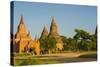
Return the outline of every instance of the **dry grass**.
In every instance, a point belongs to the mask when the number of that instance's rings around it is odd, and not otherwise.
[[[14,57],[14,62],[15,60],[14,65],[31,65],[34,64],[32,65],[37,64],[49,64],[62,63],[76,62],[89,61],[95,61],[98,59],[95,57],[95,58],[94,58],[90,56],[94,56],[93,54],[95,54],[95,56],[98,54],[97,53],[96,51],[84,51],[82,52],[68,52],[64,53],[52,54],[38,55],[34,56],[33,55],[29,55],[25,56],[26,55],[22,56],[18,56]],[[84,56],[85,55],[89,57],[82,57],[80,56]]]

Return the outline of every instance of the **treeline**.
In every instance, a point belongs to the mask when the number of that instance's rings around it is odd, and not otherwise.
[[[92,35],[87,32],[83,30],[75,29],[76,34],[72,37],[74,38],[67,38],[64,36],[62,36],[62,38],[64,45],[64,50],[78,51],[83,51],[83,50],[87,51],[92,50],[97,50],[97,34],[92,34]]]
[[[63,50],[56,49],[56,45],[55,44],[57,43],[55,39],[48,37],[47,37],[40,39],[40,43],[41,45],[40,46],[42,54],[54,52],[55,53],[57,51],[86,51],[93,50],[97,50],[97,34],[90,34],[87,32],[83,30],[77,29],[75,29],[75,33],[76,32],[74,36],[72,38],[68,38],[64,36],[61,36],[63,43]]]

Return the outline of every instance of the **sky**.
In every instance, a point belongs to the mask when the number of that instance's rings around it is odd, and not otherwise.
[[[57,4],[45,3],[29,2],[23,2],[15,1],[14,4],[14,23],[13,21],[14,25],[14,34],[16,33],[17,29],[17,27],[20,21],[21,15],[23,15],[24,22],[26,27],[27,32],[31,31],[30,32],[30,36],[31,35],[33,39],[35,36],[40,37],[42,31],[44,26],[46,26],[49,32],[50,28],[51,22],[53,16],[55,16],[58,29],[59,34],[67,37],[73,37],[75,35],[75,31],[74,30],[78,28],[79,29],[85,30],[86,31],[90,33],[90,34],[94,34],[97,23],[97,7],[95,6],[78,5],[64,4]]]

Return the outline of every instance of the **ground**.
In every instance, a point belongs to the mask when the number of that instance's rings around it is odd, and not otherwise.
[[[68,52],[53,54],[49,54],[41,55],[35,56],[37,55],[32,56],[34,55],[30,55],[18,56],[14,57],[14,65],[30,65],[43,64],[50,64],[61,63],[65,63],[78,62],[91,61],[96,61],[97,59],[97,55],[96,51],[84,51],[80,52]]]

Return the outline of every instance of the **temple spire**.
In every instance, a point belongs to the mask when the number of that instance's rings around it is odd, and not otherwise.
[[[45,35],[48,35],[48,31],[46,26],[45,25],[42,33],[45,33]]]
[[[56,19],[54,15],[52,18],[52,20],[51,25],[54,26],[55,25],[56,27]]]
[[[17,33],[23,33],[27,35],[27,33],[26,28],[24,23],[23,16],[21,14],[20,20],[17,31]]]
[[[58,35],[58,33],[56,21],[55,17],[53,15],[50,28],[50,35]]]
[[[23,17],[23,15],[21,15],[20,24],[24,24]]]
[[[48,35],[48,31],[46,26],[45,25],[41,34],[41,37],[39,38],[47,37]]]

